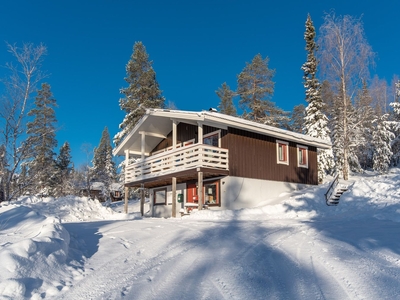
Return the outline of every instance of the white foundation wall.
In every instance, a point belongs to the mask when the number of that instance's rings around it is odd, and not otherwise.
[[[153,189],[150,189],[150,208],[151,216],[156,217],[162,217],[167,218],[172,217],[172,185],[168,185],[170,186],[158,187],[155,189],[166,188],[167,190],[167,205],[154,205],[154,201],[153,197],[154,197]],[[181,203],[177,202],[177,198],[176,201],[176,215],[180,217],[180,210],[184,208],[184,204],[186,201],[186,183],[176,184],[176,193],[178,198],[178,194],[183,194],[183,202]]]
[[[229,177],[222,178],[220,182],[221,194],[221,205],[220,209],[234,209],[249,208],[257,206],[260,202],[268,203],[269,200],[273,204],[274,199],[283,193],[294,192],[292,191],[303,189],[309,185],[284,182],[263,180],[228,176]]]

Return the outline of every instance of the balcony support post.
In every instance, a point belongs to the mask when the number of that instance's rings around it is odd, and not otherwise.
[[[202,210],[203,208],[203,172],[199,171],[198,172],[198,189],[197,193],[198,197],[198,210]]]
[[[176,199],[177,201],[176,196],[176,177],[172,177],[172,217],[175,218],[176,218]]]
[[[128,213],[128,204],[129,190],[129,186],[128,188],[125,184],[124,191],[124,211],[127,215]],[[129,159],[129,150],[125,150],[125,169],[128,165]],[[126,179],[125,182],[126,184]]]

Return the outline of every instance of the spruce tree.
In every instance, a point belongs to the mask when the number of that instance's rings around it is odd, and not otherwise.
[[[61,147],[58,155],[55,161],[55,174],[53,178],[53,195],[56,197],[65,196],[73,192],[72,178],[73,168],[71,160],[71,156],[70,151],[71,151],[69,143],[65,142]]]
[[[251,63],[246,63],[246,66],[238,76],[237,81],[237,93],[240,97],[239,104],[244,111],[243,116],[246,119],[265,124],[277,127],[282,127],[284,123],[288,120],[286,112],[276,106],[274,102],[271,101],[274,90],[274,83],[272,79],[276,71],[268,68],[269,57],[263,59],[261,54],[257,54],[253,59]]]
[[[310,136],[330,141],[330,131],[328,127],[328,119],[323,112],[324,106],[321,95],[321,86],[316,76],[318,64],[315,53],[317,50],[317,46],[315,40],[315,29],[312,20],[309,14],[305,26],[306,28],[304,38],[306,42],[307,60],[302,67],[303,73],[304,85],[306,92],[305,100],[309,103],[306,109],[306,115],[304,118],[304,133]],[[318,160],[318,176],[319,182],[322,182],[326,175],[332,172],[333,166],[333,155],[331,150],[318,149],[317,162]]]
[[[144,114],[147,108],[163,108],[165,100],[159,87],[159,85],[156,79],[156,74],[152,66],[153,62],[149,60],[149,56],[146,51],[145,46],[140,42],[135,42],[133,49],[133,53],[126,67],[126,71],[127,75],[125,79],[129,86],[120,90],[124,96],[119,102],[121,110],[125,111],[126,115],[120,126],[121,131],[114,137],[114,142],[118,145],[125,136],[135,125]]]
[[[92,175],[91,177],[93,181],[101,182],[104,184],[107,194],[110,190],[111,184],[115,181],[116,177],[116,169],[112,154],[112,148],[109,134],[107,126],[105,127],[102,133],[102,136],[98,147],[94,149],[94,154],[92,164]]]
[[[235,94],[230,88],[225,81],[220,88],[216,91],[217,96],[220,98],[220,103],[218,107],[219,111],[224,114],[234,116],[236,116],[236,109],[233,103],[233,98]]]
[[[395,85],[395,98],[394,102],[391,102],[390,105],[391,106],[393,110],[390,125],[391,123],[391,129],[395,136],[395,138],[392,143],[392,147],[393,157],[392,155],[393,165],[399,166],[400,162],[400,104],[399,100],[400,96],[400,80],[398,80],[398,81]]]
[[[291,131],[299,133],[303,133],[304,125],[305,111],[305,107],[302,103],[298,105],[294,106],[292,113],[291,111],[289,126],[287,129]]]
[[[373,143],[374,147],[373,162],[373,169],[378,172],[382,174],[387,173],[390,164],[392,153],[390,145],[394,138],[394,134],[390,130],[387,120],[388,115],[385,114],[380,117],[376,118],[373,122],[375,124],[375,128],[373,134]]]
[[[57,145],[56,134],[56,120],[54,108],[57,106],[56,102],[50,89],[50,85],[46,83],[43,83],[35,100],[35,107],[27,114],[35,119],[27,124],[27,132],[28,136],[27,143],[31,145],[32,149],[30,162],[28,164],[28,168],[29,176],[35,179],[32,186],[32,192],[37,193],[44,193],[48,192],[51,185],[51,177],[54,173],[54,149]]]

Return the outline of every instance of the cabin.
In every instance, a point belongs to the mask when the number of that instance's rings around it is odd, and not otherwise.
[[[327,141],[246,120],[212,111],[203,111],[197,112],[161,109],[148,109],[145,114],[131,131],[113,151],[113,155],[125,156],[125,187],[145,188],[149,190],[150,202],[150,214],[154,217],[169,217],[189,213],[193,209],[236,209],[253,207],[261,202],[278,196],[282,193],[300,189],[306,186],[318,184],[317,149],[329,149],[332,145]]]
[[[89,198],[100,200],[98,201],[103,202],[109,199],[113,202],[117,201],[121,201],[123,198],[123,189],[120,183],[113,183],[110,185],[109,192],[109,197],[107,197],[106,188],[103,182],[90,182],[90,190],[88,195],[87,189],[83,188],[79,191],[82,196],[91,197]]]
[[[118,183],[112,183],[110,187],[110,198],[111,202],[119,201],[123,200],[123,189],[122,184]]]

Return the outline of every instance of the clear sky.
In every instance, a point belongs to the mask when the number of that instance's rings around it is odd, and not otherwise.
[[[322,25],[324,14],[334,9],[337,15],[349,15],[362,17],[367,38],[377,56],[376,67],[372,72],[389,83],[394,75],[400,73],[399,37],[400,27],[399,17],[400,5],[398,1],[383,0],[379,1],[360,0],[352,1],[298,0],[282,1],[248,0],[244,1],[230,0],[177,1],[157,0],[138,1],[128,0],[74,0],[66,1],[34,0],[2,1],[0,12],[0,65],[12,60],[4,42],[21,44],[25,42],[42,43],[47,46],[48,51],[42,69],[50,74],[46,80],[50,85],[59,106],[56,113],[60,129],[56,135],[60,146],[67,140],[71,145],[73,159],[77,165],[86,162],[86,156],[80,148],[84,143],[98,146],[103,128],[107,126],[113,138],[125,114],[119,108],[120,88],[128,86],[124,80],[126,74],[125,67],[131,55],[134,41],[142,41],[148,52],[167,103],[171,102],[179,109],[196,111],[218,106],[219,100],[215,92],[225,80],[232,89],[236,89],[236,77],[258,52],[270,58],[269,67],[276,70],[273,101],[280,107],[289,111],[296,105],[305,102],[301,66],[306,58],[304,35],[306,17],[309,12],[317,29]],[[0,70],[0,75],[4,77],[4,70]]]

